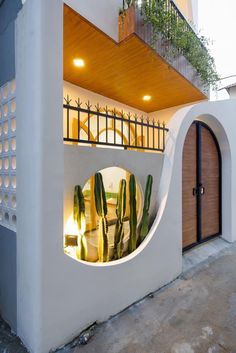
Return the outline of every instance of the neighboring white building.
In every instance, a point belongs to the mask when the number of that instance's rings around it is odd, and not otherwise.
[[[0,154],[0,268],[0,313],[10,324],[32,353],[46,353],[70,341],[92,323],[105,320],[178,277],[182,270],[182,251],[218,235],[229,242],[236,241],[236,222],[233,216],[236,205],[236,170],[235,101],[208,102],[208,89],[199,74],[180,49],[176,51],[170,39],[153,35],[149,24],[145,23],[139,9],[132,7],[119,16],[123,1],[69,0],[65,1],[43,0],[29,0],[22,5],[20,0],[16,5],[13,17],[6,0],[0,7],[0,44],[5,50],[0,62],[4,67],[4,75],[0,71]],[[118,182],[122,178],[128,181],[132,172],[137,178],[137,193],[138,223],[141,218],[146,178],[149,173],[153,176],[153,188],[150,210],[151,227],[147,236],[136,250],[117,260],[104,262],[98,261],[97,219],[93,196],[94,174],[102,170],[107,198],[109,229],[113,235]],[[86,261],[76,259],[77,241],[81,236],[73,221],[73,188],[78,184],[84,187],[87,226],[85,235],[89,254]],[[180,11],[190,21],[197,21],[197,1],[176,1],[177,8],[172,1],[166,1],[176,16],[184,21]],[[2,17],[12,24],[6,34],[1,26]],[[130,231],[125,228],[124,254],[128,245]],[[127,206],[125,223],[127,228],[130,211]],[[193,31],[186,20],[186,31]],[[110,245],[110,259],[114,247]]]
[[[236,97],[236,83],[231,83],[233,84],[230,84],[222,88],[221,89],[221,90],[224,89],[226,90],[229,95],[229,96],[231,99],[235,99]]]

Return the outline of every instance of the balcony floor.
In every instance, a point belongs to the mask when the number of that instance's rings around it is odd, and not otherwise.
[[[130,35],[127,39],[117,43],[108,36],[67,6],[64,6],[64,80],[84,88],[128,105],[146,112],[151,112],[179,105],[207,99],[207,97],[159,56],[150,46],[145,43],[135,34]],[[82,58],[85,62],[85,68],[76,68],[73,64],[73,58]],[[143,95],[149,95],[153,98],[148,102],[143,101]]]

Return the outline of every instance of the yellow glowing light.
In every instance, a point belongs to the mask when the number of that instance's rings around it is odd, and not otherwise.
[[[143,100],[146,101],[150,101],[151,100],[151,96],[149,95],[145,95],[144,97],[143,95]]]
[[[78,235],[78,228],[76,223],[73,218],[73,213],[71,213],[71,214],[67,220],[65,226],[65,234],[72,235]]]
[[[85,61],[83,59],[79,58],[75,58],[73,61],[74,66],[79,68],[83,68],[85,65]]]

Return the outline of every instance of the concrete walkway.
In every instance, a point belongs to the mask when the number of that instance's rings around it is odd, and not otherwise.
[[[228,245],[212,243],[209,248],[217,247],[222,248],[218,254],[214,251],[209,258],[194,267],[190,266],[188,271],[173,283],[131,307],[105,323],[97,326],[93,336],[86,345],[74,346],[79,342],[81,343],[86,335],[81,337],[63,349],[57,351],[61,353],[227,353],[236,353],[236,245]],[[16,336],[10,334],[9,328],[0,319],[0,353],[25,353],[26,351],[20,343]],[[197,258],[202,259],[200,248],[197,252]],[[206,254],[206,248],[202,247],[202,251]],[[189,258],[191,254],[189,252],[186,257]]]
[[[0,353],[27,353],[27,351],[22,344],[19,338],[11,332],[10,327],[0,318]]]
[[[227,353],[236,353],[236,244],[226,249],[222,250],[220,254],[213,257],[191,270],[167,287],[154,294],[153,298],[147,298],[97,328],[96,332],[87,345],[78,347],[68,352],[79,353]]]

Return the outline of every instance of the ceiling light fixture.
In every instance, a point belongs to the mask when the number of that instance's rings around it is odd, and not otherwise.
[[[83,68],[85,65],[85,61],[84,60],[80,58],[77,58],[73,60],[73,63],[75,67]]]
[[[150,101],[151,100],[151,96],[149,95],[145,95],[144,97],[143,95],[143,100],[146,101]]]

